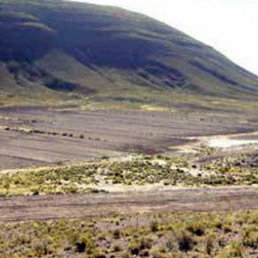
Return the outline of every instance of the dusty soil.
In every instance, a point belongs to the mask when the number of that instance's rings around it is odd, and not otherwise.
[[[196,142],[196,139],[190,137],[250,132],[257,131],[257,124],[254,115],[250,117],[246,114],[199,112],[176,112],[172,113],[164,112],[130,111],[113,111],[109,110],[89,111],[67,110],[63,108],[57,109],[44,107],[9,107],[0,109],[0,169],[21,168],[31,166],[38,166],[55,164],[70,161],[75,162],[89,160],[106,156],[119,156],[123,154],[136,152],[140,153],[153,154],[167,152],[173,148],[177,149],[179,145],[185,148],[185,144]]]
[[[70,218],[107,216],[115,213],[122,214],[127,214],[149,212],[160,211],[158,212],[183,211],[221,211],[258,209],[258,187],[225,187],[223,188],[186,188],[163,191],[136,192],[124,193],[76,195],[62,195],[40,196],[35,196],[4,198],[0,198],[0,221],[44,220],[66,218]]]

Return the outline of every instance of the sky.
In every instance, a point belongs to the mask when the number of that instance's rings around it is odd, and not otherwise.
[[[250,71],[258,75],[258,0],[75,0],[77,1],[97,4],[117,6],[144,14],[166,23],[176,28],[202,42],[211,46],[225,55],[233,61]]]

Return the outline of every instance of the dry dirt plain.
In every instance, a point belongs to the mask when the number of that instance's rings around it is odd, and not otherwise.
[[[189,211],[200,212],[223,211],[233,211],[257,209],[258,187],[236,187],[230,188],[222,187],[220,188],[186,188],[163,191],[113,193],[80,195],[58,195],[36,196],[25,196],[5,198],[0,198],[0,221],[10,222],[15,221],[40,220],[67,219],[72,219],[86,217],[96,217],[110,216],[116,213],[125,215],[141,213],[171,212],[176,211]]]
[[[256,145],[238,146],[238,140],[256,142],[258,139],[256,114],[246,114],[219,112],[214,113],[197,110],[188,113],[184,111],[170,112],[122,111],[101,110],[97,111],[86,111],[63,108],[39,107],[9,107],[0,109],[0,168],[3,172],[13,168],[49,166],[69,162],[76,163],[100,158],[104,156],[119,157],[131,153],[155,154],[164,153],[172,155],[184,151],[193,151],[199,145],[222,144],[220,155],[225,156],[237,153],[257,151]],[[235,188],[197,188],[181,189],[172,188],[168,190],[161,188],[157,196],[157,189],[144,190],[144,188],[133,189],[129,194],[128,190],[114,190],[107,194],[71,195],[58,196],[4,197],[0,200],[0,220],[45,219],[51,219],[90,216],[96,215],[96,209],[98,209],[98,214],[107,213],[115,210],[124,213],[131,211],[166,211],[187,210],[198,211],[252,209],[257,208],[257,187],[251,187]],[[216,159],[218,154],[215,152],[214,156],[210,154],[209,159]],[[208,162],[200,157],[199,163]],[[70,213],[72,207],[74,213]]]
[[[85,111],[68,108],[34,107],[7,107],[0,109],[0,160],[1,186],[6,191],[0,198],[0,223],[3,229],[0,233],[0,239],[4,239],[0,244],[0,256],[9,257],[19,254],[24,257],[143,257],[143,253],[146,257],[199,257],[206,235],[187,238],[189,243],[194,239],[194,246],[187,250],[176,251],[175,256],[167,256],[167,246],[159,251],[160,256],[150,254],[165,241],[169,233],[161,229],[168,226],[165,220],[166,214],[171,218],[178,217],[181,224],[187,225],[189,217],[194,217],[197,222],[203,215],[205,223],[217,215],[232,221],[234,229],[228,233],[218,230],[213,248],[214,256],[206,250],[209,255],[204,257],[213,257],[220,252],[232,248],[232,254],[246,254],[250,257],[257,257],[256,232],[255,218],[258,205],[257,168],[258,133],[257,112],[248,113],[201,110],[178,110],[174,112],[119,111],[110,110]],[[222,186],[183,187],[179,185],[162,185],[158,188],[153,185],[111,185],[111,190],[86,193],[60,194],[46,193],[11,195],[10,189],[26,186],[24,178],[33,184],[30,173],[28,178],[20,168],[50,166],[67,165],[86,161],[99,162],[117,162],[132,157],[127,153],[160,154],[172,155],[171,159],[187,155],[195,158],[193,165],[197,168],[225,159],[222,168],[230,164],[238,167],[236,171],[248,171],[249,177],[254,170],[254,177],[250,177],[246,185]],[[82,225],[89,220],[96,220],[96,228],[85,228],[86,235],[82,235],[81,226],[76,228],[75,243],[70,243],[67,236],[61,231],[61,243],[57,234],[58,223],[63,223],[71,231],[76,223]],[[153,250],[146,252],[145,247],[135,256],[135,250],[142,249],[142,245],[137,249],[131,247],[139,233],[158,239],[153,245]],[[119,233],[119,239],[110,240],[110,244],[102,244],[100,234],[108,236],[110,229]],[[236,228],[235,214],[251,218]],[[240,155],[244,153],[249,154],[237,165],[231,159],[232,155]],[[164,223],[156,229],[150,226],[154,217]],[[227,237],[226,247],[215,247],[223,235]],[[49,231],[46,236],[47,242],[52,236],[53,244],[46,242],[41,234],[47,225]],[[233,249],[234,240],[238,238],[242,249]],[[125,224],[114,224],[115,219],[125,217]],[[128,234],[128,240],[122,232],[131,228],[136,232]],[[11,175],[17,175],[18,180],[11,185]],[[92,252],[95,247],[103,251],[106,255]],[[79,252],[77,246],[85,243],[85,248]],[[32,242],[20,241],[21,237],[30,238]],[[207,235],[213,228],[211,224],[207,224]],[[248,229],[249,235],[244,236],[243,231]],[[180,244],[180,236],[175,236],[176,241]],[[66,175],[73,176],[73,170]],[[182,234],[189,231],[181,229]],[[146,158],[155,156],[141,155]],[[107,156],[114,158],[99,159]],[[80,236],[87,236],[83,241]],[[126,252],[130,256],[123,256]],[[79,175],[77,183],[81,180]],[[104,223],[108,218],[110,222]],[[94,248],[88,244],[93,243]],[[34,174],[34,179],[39,179]],[[202,151],[207,152],[203,156]],[[150,232],[145,228],[151,228]]]
[[[255,113],[251,114],[228,112],[193,111],[161,112],[133,111],[113,111],[109,110],[91,111],[81,111],[64,108],[57,109],[48,107],[7,107],[0,109],[0,169],[6,169],[48,165],[66,162],[75,162],[89,160],[106,156],[118,156],[122,154],[135,152],[139,153],[152,154],[167,152],[185,144],[195,142],[195,138],[187,138],[211,135],[217,135],[257,131],[257,117]]]

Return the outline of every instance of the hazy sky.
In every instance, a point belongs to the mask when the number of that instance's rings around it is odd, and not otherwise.
[[[76,0],[78,1],[99,4],[118,6],[145,14],[164,22],[215,48],[227,56],[232,60],[250,71],[258,75],[258,0]]]

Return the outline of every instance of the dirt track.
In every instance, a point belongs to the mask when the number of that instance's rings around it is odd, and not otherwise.
[[[233,210],[258,209],[258,187],[235,187],[227,188],[223,188],[204,188],[192,189],[188,188],[157,192],[147,192],[106,194],[73,195],[39,196],[3,198],[0,199],[0,221],[46,220],[51,219],[70,218],[107,216],[116,213],[125,214],[141,212],[170,211],[224,211]]]

